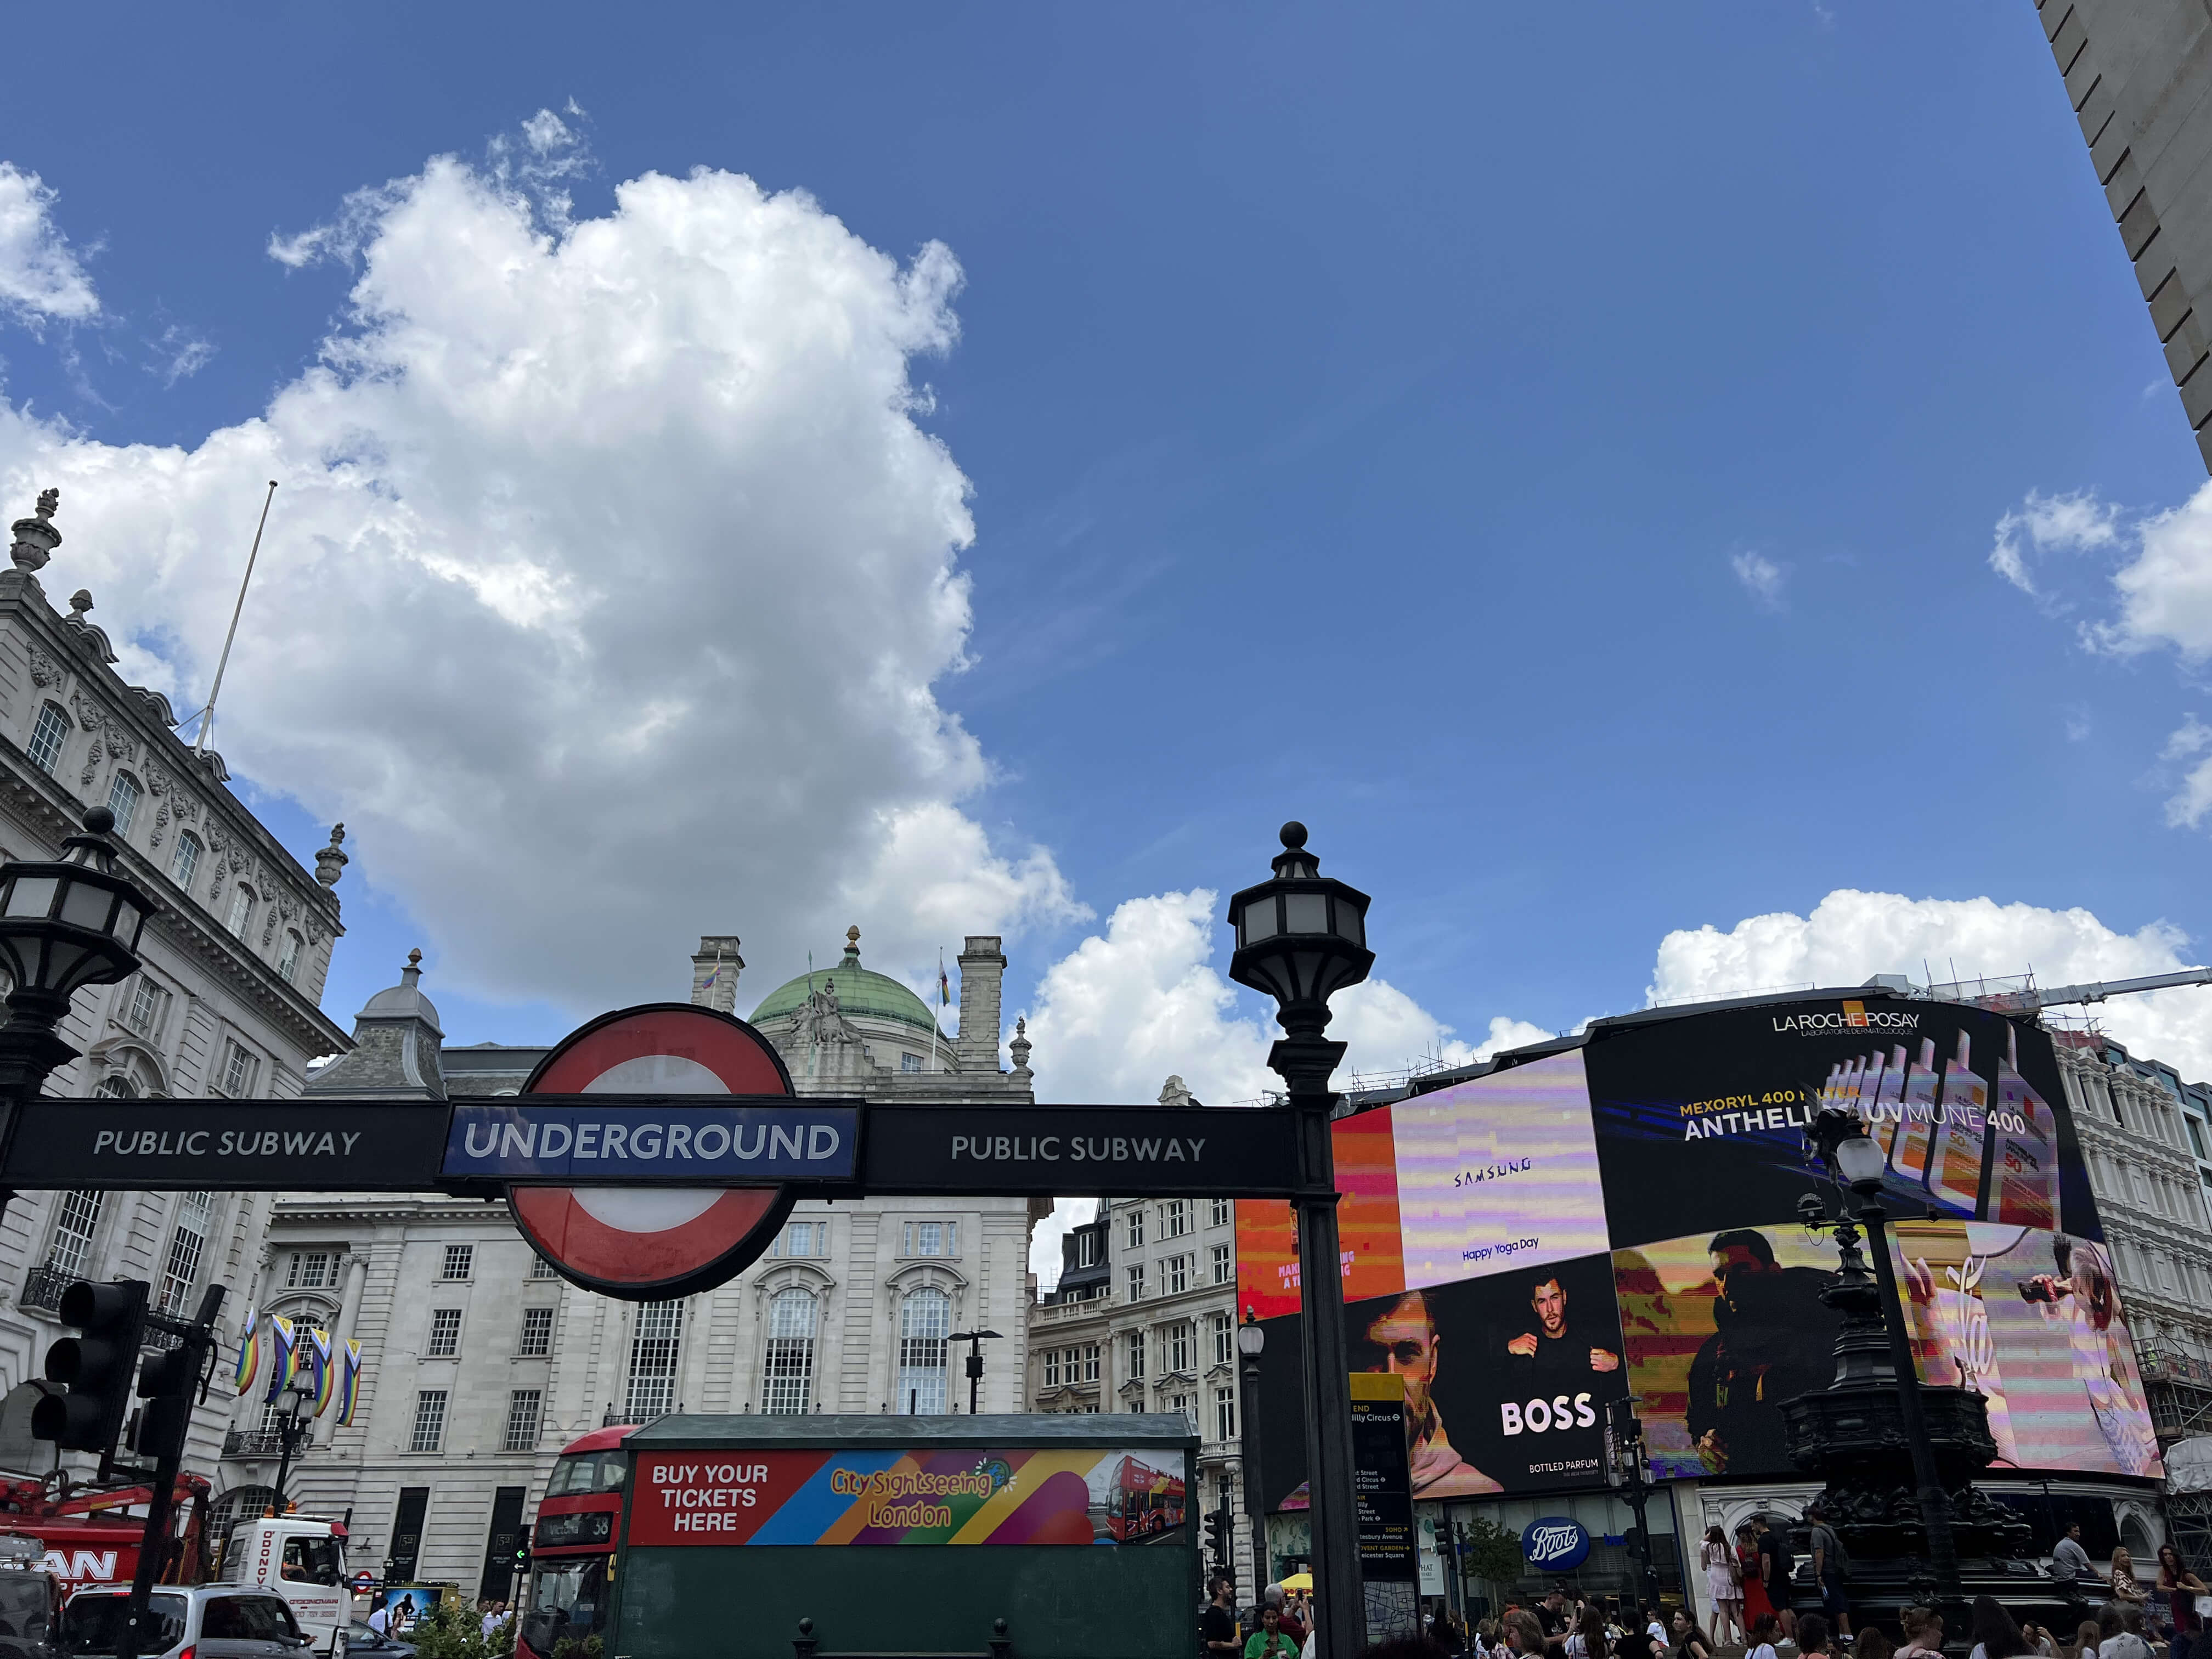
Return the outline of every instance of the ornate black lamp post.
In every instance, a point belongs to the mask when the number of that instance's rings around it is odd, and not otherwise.
[[[277,1395],[275,1426],[281,1449],[280,1461],[274,1484],[276,1512],[281,1516],[286,1511],[286,1483],[297,1448],[308,1436],[315,1413],[316,1400],[313,1389],[295,1381],[286,1384]]]
[[[977,1413],[980,1383],[984,1373],[984,1363],[981,1350],[981,1342],[984,1340],[1001,1340],[1001,1334],[994,1330],[980,1328],[971,1332],[952,1332],[947,1339],[950,1342],[968,1341],[971,1350],[963,1363],[969,1391],[969,1408],[970,1416]]]
[[[1887,1160],[1856,1113],[1831,1108],[1817,1115],[1808,1131],[1834,1179],[1862,1200],[1836,1230],[1846,1278],[1854,1275],[1856,1236],[1852,1222],[1864,1228],[1887,1342],[1888,1368],[1893,1375],[1905,1438],[1910,1450],[1917,1502],[1938,1595],[1954,1606],[1964,1598],[1951,1504],[1942,1480],[1928,1426],[1920,1382],[1884,1233],[1885,1213],[1877,1200]],[[1819,1200],[1808,1194],[1808,1210]]]
[[[52,1071],[79,1056],[56,1032],[77,990],[125,979],[141,966],[135,950],[154,901],[115,869],[115,846],[106,838],[115,820],[106,807],[95,807],[85,815],[85,830],[64,841],[64,857],[55,861],[14,862],[0,867],[0,966],[13,983],[5,999],[9,1016],[0,1030],[0,1159],[11,1145],[21,1103],[37,1096]],[[13,1194],[0,1189],[0,1211]]]
[[[1642,1426],[1635,1413],[1633,1399],[1621,1398],[1607,1401],[1604,1429],[1608,1484],[1622,1491],[1635,1518],[1634,1559],[1638,1599],[1644,1608],[1656,1609],[1661,1606],[1661,1586],[1652,1552],[1647,1511],[1650,1487],[1645,1467],[1645,1451]]]
[[[1242,1383],[1243,1411],[1242,1459],[1246,1512],[1250,1530],[1254,1589],[1255,1593],[1270,1582],[1265,1492],[1261,1477],[1258,1407],[1261,1367],[1266,1333],[1249,1308],[1236,1334]]]
[[[1285,1080],[1297,1138],[1298,1189],[1292,1201],[1298,1240],[1304,1322],[1310,1513],[1322,1652],[1327,1659],[1350,1659],[1365,1644],[1364,1599],[1358,1561],[1340,1253],[1329,1120],[1336,1097],[1328,1085],[1347,1046],[1325,1037],[1330,995],[1365,979],[1376,958],[1365,946],[1364,920],[1370,896],[1318,872],[1318,859],[1305,850],[1306,828],[1291,821],[1279,831],[1285,850],[1273,860],[1275,878],[1233,895],[1226,917],[1237,931],[1231,978],[1275,998],[1284,1036],[1272,1048],[1268,1063]]]

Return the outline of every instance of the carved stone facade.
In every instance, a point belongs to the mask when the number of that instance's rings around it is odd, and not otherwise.
[[[727,1285],[676,1302],[640,1305],[586,1293],[543,1271],[501,1205],[428,1195],[375,1198],[307,1194],[276,1201],[262,1304],[362,1341],[365,1395],[352,1428],[323,1419],[294,1482],[306,1508],[352,1515],[356,1555],[374,1565],[397,1553],[396,1570],[504,1595],[504,1563],[488,1559],[495,1527],[519,1503],[526,1522],[561,1449],[582,1432],[672,1410],[879,1413],[967,1410],[963,1357],[944,1340],[955,1329],[989,1328],[1005,1337],[986,1346],[983,1411],[1022,1410],[1030,1231],[1050,1201],[1020,1198],[801,1201],[771,1253]],[[977,937],[963,955],[959,1034],[945,1036],[923,1000],[897,981],[861,968],[856,929],[836,966],[799,976],[760,1000],[750,1018],[779,1048],[801,1092],[922,1103],[975,1097],[1031,1101],[1027,1069],[1002,1070],[997,1034],[999,940]],[[496,1044],[448,1045],[414,964],[362,1010],[352,1054],[315,1075],[310,1094],[418,1092],[429,1099],[514,1093],[547,1051]],[[258,1399],[240,1402],[223,1480],[234,1504],[254,1502],[276,1468]],[[738,1008],[739,939],[707,936],[690,962],[691,1001],[727,1012]],[[403,1516],[419,1516],[411,1558],[398,1543]]]
[[[331,945],[342,930],[337,902],[226,788],[220,757],[197,757],[178,736],[167,698],[121,679],[107,636],[88,619],[92,598],[80,590],[67,617],[57,613],[35,576],[61,543],[50,491],[37,517],[16,522],[14,568],[0,568],[0,860],[52,858],[94,805],[114,810],[119,866],[157,902],[140,944],[143,970],[121,984],[81,992],[60,1033],[83,1057],[54,1073],[46,1092],[61,1097],[297,1096],[312,1058],[345,1050],[348,1040],[317,1006]],[[52,1448],[27,1439],[28,1379],[41,1374],[46,1348],[64,1332],[53,1316],[61,1291],[76,1279],[145,1278],[158,1305],[190,1310],[210,1281],[238,1287],[252,1277],[270,1201],[262,1194],[27,1193],[14,1197],[0,1222],[0,1466],[39,1471],[52,1467]],[[197,1413],[187,1464],[213,1469],[228,1409],[217,1400]],[[252,884],[253,905],[234,927],[232,867],[216,848],[236,851],[238,879]],[[234,1333],[242,1309],[235,1300],[225,1309],[225,1331]]]

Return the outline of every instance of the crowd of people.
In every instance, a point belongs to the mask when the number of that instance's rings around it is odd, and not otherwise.
[[[1782,1659],[1781,1647],[1793,1646],[1798,1659],[1944,1659],[1944,1620],[1929,1607],[1906,1607],[1900,1615],[1901,1643],[1871,1626],[1853,1634],[1844,1589],[1850,1562],[1838,1536],[1816,1504],[1807,1511],[1807,1542],[1820,1610],[1797,1612],[1792,1606],[1796,1562],[1788,1536],[1760,1516],[1738,1528],[1733,1543],[1718,1526],[1708,1529],[1698,1558],[1715,1621],[1710,1636],[1686,1608],[1643,1607],[1578,1595],[1556,1585],[1532,1606],[1509,1605],[1500,1615],[1466,1626],[1440,1606],[1419,1637],[1377,1645],[1364,1659],[1715,1659],[1723,1647],[1741,1647],[1744,1659]],[[2146,1587],[2127,1548],[2115,1549],[2107,1571],[2096,1571],[2075,1525],[2054,1550],[2051,1577],[2079,1616],[2069,1631],[2019,1621],[1996,1599],[1983,1595],[1971,1604],[1971,1659],[2191,1659],[2212,1594],[2170,1544],[2159,1548],[2154,1583]],[[1201,1659],[1315,1659],[1311,1593],[1273,1584],[1240,1619],[1228,1576],[1215,1577],[1203,1625]]]

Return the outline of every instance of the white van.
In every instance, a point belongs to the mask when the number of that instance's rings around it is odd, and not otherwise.
[[[351,1619],[351,1595],[345,1583],[343,1527],[328,1521],[288,1516],[246,1517],[235,1523],[223,1547],[217,1581],[222,1585],[267,1590],[283,1599],[318,1659],[344,1659],[346,1632]]]

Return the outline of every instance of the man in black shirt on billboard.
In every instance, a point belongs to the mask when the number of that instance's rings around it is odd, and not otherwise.
[[[1620,1362],[1619,1354],[1577,1334],[1569,1321],[1565,1292],[1556,1273],[1542,1278],[1530,1288],[1530,1300],[1538,1328],[1513,1337],[1505,1346],[1525,1397],[1571,1395],[1595,1389],[1596,1376],[1618,1371]]]
[[[1790,1472],[1781,1402],[1826,1387],[1833,1376],[1832,1346],[1839,1316],[1820,1299],[1836,1275],[1821,1268],[1780,1267],[1769,1238],[1754,1229],[1735,1229],[1716,1235],[1707,1247],[1717,1290],[1711,1310],[1716,1332],[1703,1341],[1692,1361],[1688,1376],[1686,1428],[1710,1474],[1770,1474]]]

